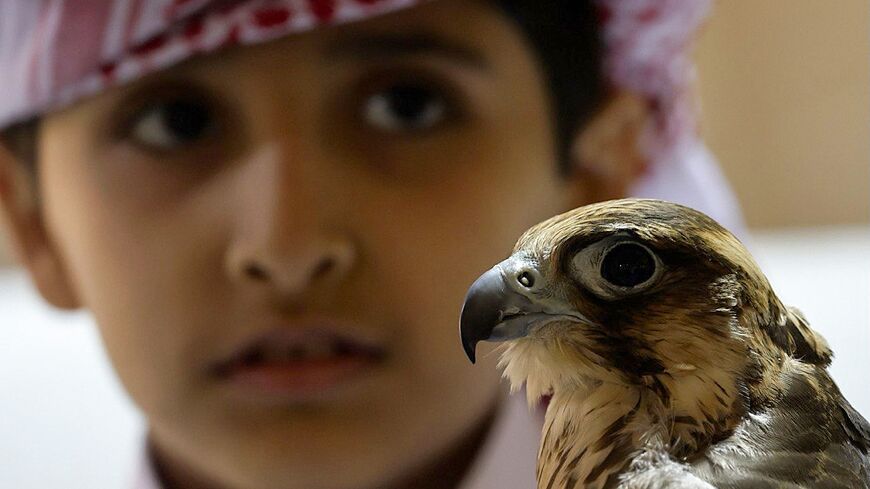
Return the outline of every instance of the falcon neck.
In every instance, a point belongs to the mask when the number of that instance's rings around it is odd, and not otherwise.
[[[665,447],[666,430],[662,421],[662,405],[657,395],[646,389],[613,383],[602,383],[589,390],[578,390],[554,393],[546,414],[544,432],[539,454],[537,471],[538,489],[573,488],[603,489],[610,486],[610,481],[628,468],[632,454],[643,448],[649,449],[651,444]]]

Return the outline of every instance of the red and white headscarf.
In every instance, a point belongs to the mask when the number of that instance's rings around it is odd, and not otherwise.
[[[327,25],[358,21],[433,0],[0,0],[0,128],[58,109],[107,88],[127,83],[195,56],[216,51],[232,45],[257,43]],[[691,44],[710,8],[711,0],[595,0],[600,8],[605,46],[605,74],[613,85],[647,97],[656,118],[639,144],[650,161],[650,172],[635,190],[635,194],[684,202],[713,215],[726,225],[739,226],[734,199],[698,136],[695,105],[691,89],[694,73],[690,55]]]

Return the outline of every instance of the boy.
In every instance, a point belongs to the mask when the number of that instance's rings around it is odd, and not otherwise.
[[[624,196],[639,185],[649,193],[661,175],[683,175],[677,155],[697,151],[678,93],[631,84],[636,75],[611,54],[638,42],[638,25],[671,15],[667,41],[678,46],[705,10],[698,2],[609,2],[606,9],[575,0],[546,3],[519,0],[349,1],[103,1],[81,11],[58,1],[2,3],[4,41],[0,53],[9,92],[0,104],[0,127],[8,128],[0,158],[3,206],[19,255],[43,297],[57,308],[89,308],[97,321],[106,349],[127,391],[149,420],[148,460],[141,488],[456,488],[533,487],[537,426],[501,392],[495,365],[469,368],[459,348],[456,330],[458,308],[469,282],[507,252],[522,230],[544,218],[585,203]],[[674,159],[640,180],[646,164]]]

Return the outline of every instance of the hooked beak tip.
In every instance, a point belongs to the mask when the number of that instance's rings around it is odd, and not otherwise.
[[[476,364],[476,355],[475,351],[476,347],[476,342],[472,341],[464,341],[463,346],[465,353],[471,364]]]

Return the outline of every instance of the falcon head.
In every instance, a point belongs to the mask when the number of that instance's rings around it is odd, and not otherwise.
[[[810,330],[800,313],[782,305],[752,258],[738,239],[706,215],[684,206],[658,200],[624,199],[585,206],[544,221],[525,232],[518,241],[511,256],[480,276],[469,289],[461,314],[460,333],[464,350],[473,363],[478,341],[503,342],[500,364],[515,390],[525,383],[530,401],[557,390],[604,382],[638,385],[656,385],[688,397],[702,389],[717,392],[724,410],[746,389],[761,392],[774,387],[766,384],[766,373],[786,355],[826,366],[831,355],[823,339]]]

